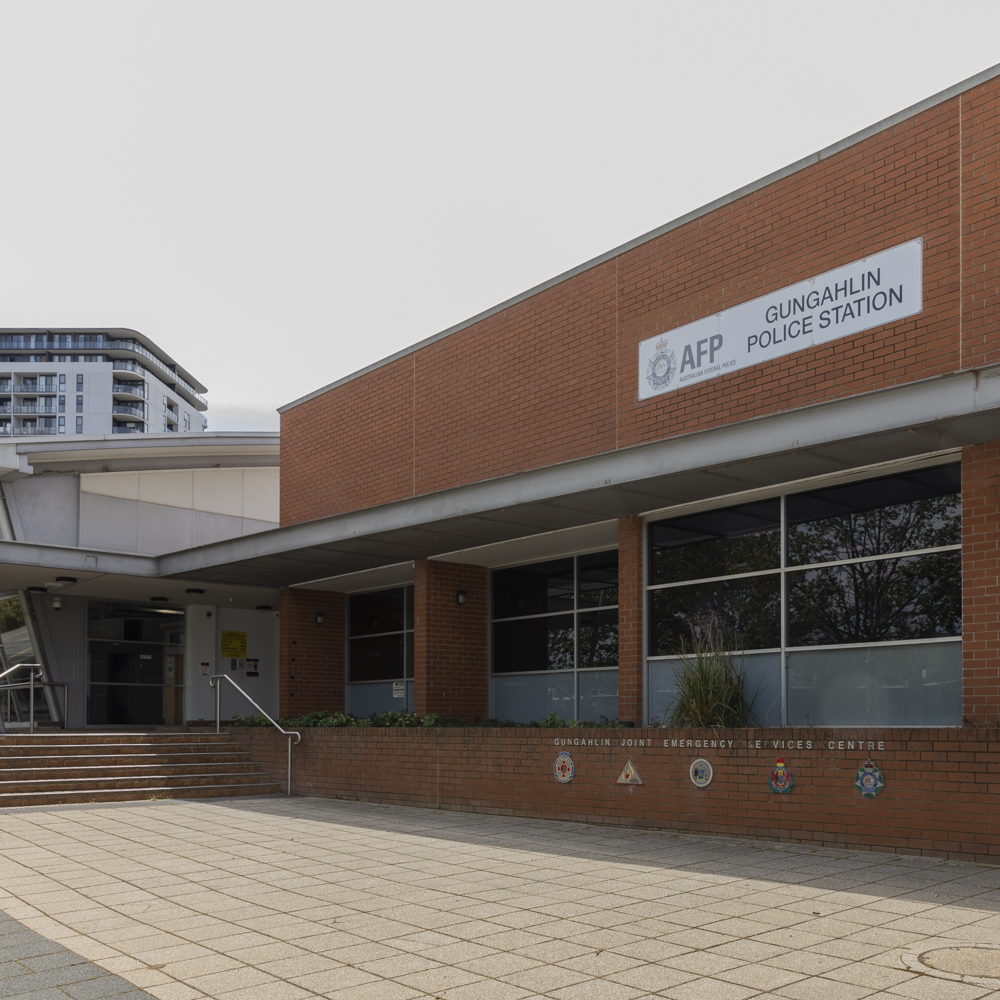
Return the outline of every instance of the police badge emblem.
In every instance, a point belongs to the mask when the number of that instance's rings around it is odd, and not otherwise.
[[[668,387],[677,369],[676,357],[675,353],[669,350],[667,341],[664,339],[657,342],[654,346],[654,355],[648,362],[647,366],[646,377],[651,389],[655,391],[662,391]]]
[[[572,780],[575,770],[575,766],[572,758],[570,754],[566,752],[562,752],[557,755],[554,767],[555,779],[561,783],[566,783]]]
[[[790,771],[786,766],[784,758],[779,758],[776,762],[776,768],[770,772],[769,785],[772,791],[780,793],[789,793],[794,783],[793,777]]]
[[[868,759],[857,770],[854,785],[862,796],[874,798],[884,788],[884,778],[881,771],[872,760]]]
[[[714,773],[711,763],[707,759],[699,758],[692,762],[690,766],[689,773],[690,779],[695,786],[699,788],[705,788],[711,783]]]

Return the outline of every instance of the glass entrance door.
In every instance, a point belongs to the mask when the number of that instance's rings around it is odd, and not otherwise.
[[[146,726],[182,724],[183,720],[183,670],[184,610],[166,607],[91,601],[88,605],[88,679],[87,724],[93,726]]]

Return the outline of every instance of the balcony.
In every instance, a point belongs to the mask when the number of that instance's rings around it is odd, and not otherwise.
[[[27,426],[17,427],[13,428],[13,434],[17,436],[44,435],[55,435],[58,429],[54,426],[43,426],[39,427],[31,425]]]
[[[121,340],[109,340],[105,344],[106,349],[117,350],[126,350],[136,353],[150,361],[154,366],[168,376],[168,381],[174,382],[187,393],[207,407],[207,400],[196,391],[193,387],[150,352],[137,342]]]
[[[137,417],[141,419],[145,419],[145,413],[144,409],[141,405],[137,406],[132,406],[125,404],[115,403],[112,407],[112,413],[116,415],[122,414]]]
[[[147,370],[141,365],[134,361],[113,360],[113,371],[126,371],[135,373],[141,376],[145,376]]]
[[[12,412],[16,414],[42,414],[47,415],[56,414],[57,410],[56,406],[42,406],[31,404],[18,404],[13,406]],[[0,408],[0,412],[11,412],[11,407],[5,411]]]
[[[121,424],[113,424],[112,429],[112,434],[122,434],[143,433],[145,432],[143,427]]]
[[[113,394],[125,394],[139,397],[146,399],[148,394],[147,387],[144,382],[123,382],[113,384],[112,389]]]
[[[12,391],[17,394],[55,394],[59,391],[56,383],[42,382],[43,383],[27,382],[13,385]]]

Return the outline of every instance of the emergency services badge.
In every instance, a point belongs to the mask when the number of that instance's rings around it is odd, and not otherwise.
[[[570,754],[566,752],[562,752],[557,755],[554,767],[555,779],[561,783],[566,783],[572,780],[575,770],[574,762]]]
[[[857,769],[854,785],[862,796],[872,798],[877,796],[884,786],[884,778],[881,771],[870,758],[869,759]]]
[[[667,388],[677,370],[676,356],[674,352],[669,350],[667,341],[664,339],[657,342],[654,346],[654,355],[648,362],[647,366],[646,377],[651,389],[655,391],[661,391]]]
[[[713,769],[711,764],[707,759],[699,758],[692,762],[690,766],[689,773],[690,779],[697,788],[706,788],[711,782],[714,775]]]
[[[789,793],[794,783],[793,777],[790,771],[786,766],[784,758],[779,758],[776,762],[776,767],[770,772],[769,785],[772,791],[779,793]]]

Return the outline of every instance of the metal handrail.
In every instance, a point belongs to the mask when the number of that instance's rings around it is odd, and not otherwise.
[[[63,714],[62,727],[65,731],[68,727],[68,684],[64,682],[38,681],[36,685],[36,670],[40,679],[44,672],[41,664],[31,664],[21,663],[10,667],[0,673],[0,680],[21,669],[30,669],[29,682],[18,684],[9,684],[0,686],[0,692],[5,691],[29,689],[29,734],[34,735],[34,692],[36,686],[47,687],[63,687]]]
[[[286,731],[265,711],[227,674],[215,674],[210,677],[210,685],[216,689],[216,734],[221,733],[221,686],[214,683],[218,679],[224,679],[230,682],[235,689],[272,725],[288,738],[288,753],[286,795],[291,796],[291,769],[292,739],[294,735],[296,746],[301,740],[301,733],[294,731]]]

